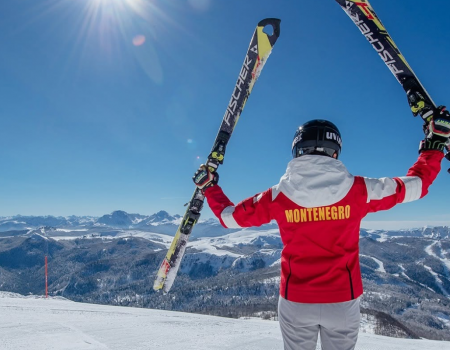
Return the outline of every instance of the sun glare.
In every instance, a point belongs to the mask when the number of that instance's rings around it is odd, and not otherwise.
[[[168,39],[178,38],[178,34],[189,35],[189,32],[178,19],[180,13],[185,14],[186,4],[198,11],[206,9],[211,0],[160,1],[153,0],[45,0],[37,2],[31,10],[34,20],[52,15],[52,22],[48,24],[57,28],[65,27],[64,35],[66,39],[64,53],[67,57],[67,62],[77,60],[80,67],[85,64],[100,64],[105,67],[128,67],[120,63],[133,64],[138,64],[144,73],[150,77],[155,83],[162,83],[164,79],[163,65],[161,61],[161,52],[168,53]],[[130,55],[134,56],[136,61],[130,60]],[[59,22],[66,22],[63,27]],[[174,59],[178,59],[178,55],[174,55]]]
[[[143,0],[87,0],[88,4],[89,12],[96,13],[104,11],[110,11],[115,13],[115,15],[125,16],[131,12],[138,15],[143,18],[148,19],[150,18],[152,12],[158,11],[156,7],[152,2]]]
[[[147,0],[85,0],[84,13],[79,33],[80,36],[97,43],[102,51],[102,55],[107,54],[110,61],[116,61],[131,51],[144,73],[156,83],[162,83],[164,76],[159,56],[159,46],[165,43],[160,41],[162,37],[161,33],[169,33],[177,24],[161,8],[155,1]],[[135,50],[124,49],[126,45],[131,45]]]
[[[146,36],[144,32],[151,32],[154,28],[155,19],[153,15],[157,14],[157,10],[150,2],[141,0],[85,0],[84,14],[80,28],[79,35],[84,37],[97,39],[102,48],[108,50],[120,45],[120,43],[124,41],[136,46],[140,46],[144,44],[146,40]]]

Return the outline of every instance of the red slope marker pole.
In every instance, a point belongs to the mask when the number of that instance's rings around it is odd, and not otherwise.
[[[45,295],[47,299],[48,297],[48,260],[46,255],[45,257]]]

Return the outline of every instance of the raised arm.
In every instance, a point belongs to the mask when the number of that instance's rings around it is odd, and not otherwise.
[[[444,156],[442,152],[434,150],[425,150],[420,153],[418,160],[409,170],[406,176],[394,178],[364,178],[367,192],[367,213],[383,210],[387,210],[400,203],[404,203],[416,200],[426,195],[429,187],[437,176],[441,168],[441,161]]]
[[[268,223],[272,220],[269,209],[272,201],[272,196],[271,189],[244,200],[236,205],[230,201],[218,184],[218,175],[216,172],[212,173],[207,167],[201,166],[194,176],[193,181],[203,192],[208,202],[208,205],[224,227],[229,228],[236,228],[258,226]]]
[[[423,197],[428,193],[428,189],[437,176],[441,168],[441,161],[444,156],[444,151],[449,141],[450,131],[450,114],[445,109],[445,107],[438,107],[434,112],[428,123],[424,129],[425,133],[425,139],[421,142],[419,151],[420,155],[416,163],[412,166],[404,177],[375,179],[371,178],[364,178],[367,192],[367,213],[390,209],[397,204],[413,201]]]

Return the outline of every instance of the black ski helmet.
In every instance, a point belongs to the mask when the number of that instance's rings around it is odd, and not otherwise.
[[[292,145],[292,154],[294,158],[307,154],[313,154],[326,155],[337,159],[339,157],[341,150],[342,142],[340,133],[337,127],[332,123],[325,120],[316,119],[307,122],[299,127],[295,133]]]

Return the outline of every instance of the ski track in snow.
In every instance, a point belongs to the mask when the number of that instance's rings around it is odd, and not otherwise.
[[[406,269],[404,268],[402,264],[397,265],[402,269],[402,273],[401,274],[410,281],[416,284],[418,284],[423,287],[429,290],[434,293],[435,293],[435,291],[429,287],[419,282],[412,279],[405,273]]]
[[[370,258],[376,262],[379,266],[375,271],[382,272],[382,273],[386,273],[386,271],[384,267],[384,263],[378,259],[374,257],[366,255],[360,254],[360,256],[364,256],[365,257]]]
[[[450,272],[450,259],[443,257],[444,255],[445,257],[446,252],[442,251],[442,247],[440,242],[438,241],[434,241],[434,242],[425,248],[425,252],[429,255],[442,262],[442,263],[445,267],[447,270],[446,274]],[[432,268],[424,265],[424,269],[425,268],[433,275],[435,279],[437,284],[445,296],[449,297],[449,293],[445,288],[442,281],[439,277],[439,274],[432,270]],[[433,250],[434,245],[438,245],[441,250],[441,256],[438,256]]]
[[[59,298],[46,299],[20,296],[12,293],[0,293],[0,350],[105,350],[146,350],[153,349],[176,350],[184,349],[207,350],[275,350],[284,348],[278,322],[253,319],[241,320],[169,311],[77,303]],[[450,350],[450,342],[391,338],[364,333],[370,329],[369,324],[359,334],[356,350]],[[319,343],[316,349],[320,349]]]
[[[431,267],[424,265],[423,266],[424,268],[432,274],[435,279],[436,283],[444,295],[448,297],[449,295],[449,294],[446,289],[445,289],[442,281],[437,273],[433,271]]]
[[[438,241],[435,241],[430,245],[425,248],[425,252],[429,255],[441,261],[444,265],[450,272],[450,259],[441,257],[441,256],[436,255],[433,251],[433,247],[436,245],[440,245],[439,246],[442,244]]]

